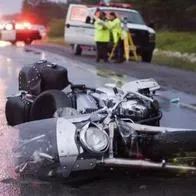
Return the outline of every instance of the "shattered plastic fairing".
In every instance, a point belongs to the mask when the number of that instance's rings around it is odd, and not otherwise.
[[[19,133],[18,138],[18,144],[13,150],[16,160],[15,164],[15,168],[17,173],[22,173],[26,175],[31,175],[42,176],[42,174],[47,175],[45,176],[52,175],[52,166],[58,162],[58,154],[56,138],[56,119],[49,119],[42,121],[35,121],[28,123],[22,124],[16,127]]]

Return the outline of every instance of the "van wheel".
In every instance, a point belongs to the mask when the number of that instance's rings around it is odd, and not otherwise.
[[[23,42],[27,45],[31,45],[32,41],[30,38],[28,38]]]
[[[82,54],[82,50],[81,46],[76,44],[75,46],[74,44],[74,54],[80,56]]]
[[[17,41],[11,41],[12,46],[13,45],[16,45]]]
[[[153,53],[153,51],[143,51],[142,54],[142,60],[143,62],[147,62],[150,63],[152,59]]]

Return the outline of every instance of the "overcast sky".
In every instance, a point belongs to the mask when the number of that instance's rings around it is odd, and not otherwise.
[[[18,12],[20,12],[22,3],[23,0],[0,0],[0,15],[10,14]],[[51,0],[54,1],[59,1],[57,0]],[[65,0],[60,0],[63,1],[67,1]]]

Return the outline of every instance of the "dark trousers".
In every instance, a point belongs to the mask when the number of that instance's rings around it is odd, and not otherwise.
[[[117,61],[121,62],[124,61],[124,44],[123,40],[119,40],[118,45],[117,43],[116,54]]]
[[[112,58],[114,60],[116,60],[116,62],[123,62],[124,60],[124,42],[123,40],[119,40],[117,44],[116,45],[114,44],[110,44],[110,54],[112,50],[115,46],[115,50]]]
[[[108,42],[96,42],[97,50],[97,57],[96,61],[99,62],[102,58],[106,63],[108,60]]]

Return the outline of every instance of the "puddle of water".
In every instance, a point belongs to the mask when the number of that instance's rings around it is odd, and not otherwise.
[[[180,107],[178,104],[172,104],[167,100],[159,98],[158,98],[160,105],[162,113],[163,111],[163,116],[161,122],[161,126],[173,127],[178,128],[187,128],[196,129],[196,120],[195,122],[196,115],[195,111],[187,109],[187,108]]]

